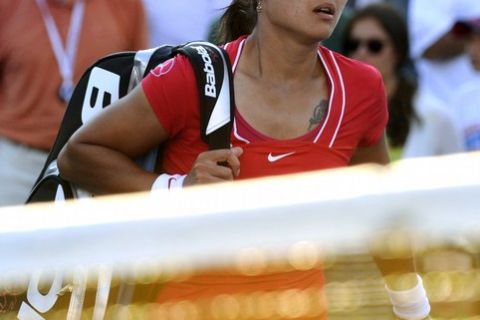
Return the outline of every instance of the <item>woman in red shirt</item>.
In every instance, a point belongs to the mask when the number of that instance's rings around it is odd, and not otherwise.
[[[388,118],[383,85],[380,74],[372,68],[339,55],[319,45],[320,41],[330,37],[347,0],[304,0],[292,2],[288,0],[265,1],[239,0],[233,2],[226,12],[223,21],[225,47],[233,63],[236,110],[231,149],[208,151],[207,145],[201,140],[198,122],[198,95],[192,67],[185,57],[179,56],[168,62],[168,68],[160,67],[145,78],[141,85],[78,131],[70,140],[58,159],[62,176],[95,194],[141,191],[150,189],[159,175],[142,170],[132,159],[168,140],[161,166],[166,174],[181,176],[183,186],[213,182],[343,166],[365,162],[388,163],[389,159],[382,133]],[[222,161],[228,161],[229,167],[217,165]]]
[[[222,22],[223,42],[233,64],[235,96],[235,119],[231,136],[232,148],[210,151],[200,137],[197,89],[192,67],[186,58],[178,56],[155,69],[143,80],[142,84],[79,130],[70,140],[60,155],[58,160],[61,176],[95,194],[143,191],[156,187],[187,186],[215,182],[345,166],[368,162],[387,164],[389,160],[384,138],[384,130],[388,119],[385,92],[380,74],[373,68],[342,56],[321,46],[320,42],[330,36],[346,4],[346,0],[234,0],[225,13]],[[268,275],[263,279],[250,280],[255,291],[262,282],[265,290],[273,290],[284,283],[292,283],[298,288],[323,285],[323,276],[320,269],[294,275]],[[132,160],[164,142],[164,156],[160,164],[163,174],[146,172]],[[220,273],[206,281],[202,278],[191,279],[187,286],[216,281],[219,286],[234,282],[230,276]],[[228,167],[218,164],[227,161]]]

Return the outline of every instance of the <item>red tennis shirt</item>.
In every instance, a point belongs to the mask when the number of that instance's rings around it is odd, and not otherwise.
[[[364,64],[347,58],[319,45],[318,56],[326,73],[329,93],[329,107],[323,121],[313,130],[303,136],[287,140],[278,140],[264,135],[248,124],[239,112],[235,112],[235,119],[231,137],[232,145],[242,147],[244,152],[240,158],[241,167],[239,179],[259,177],[338,167],[347,166],[357,146],[365,147],[377,143],[382,136],[388,117],[385,91],[380,73],[373,68]],[[163,166],[164,172],[171,174],[187,174],[199,153],[207,150],[208,146],[201,140],[200,129],[198,91],[194,72],[190,63],[186,57],[179,55],[153,70],[142,82],[143,89],[159,121],[169,134],[170,138],[164,150],[165,154]],[[247,37],[242,37],[224,46],[231,60],[234,73]]]

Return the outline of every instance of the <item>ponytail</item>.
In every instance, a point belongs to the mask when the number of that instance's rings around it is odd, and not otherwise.
[[[256,8],[257,4],[257,0],[233,0],[230,6],[227,8],[220,21],[218,39],[218,43],[223,44],[232,41],[245,34],[250,34],[253,30],[257,22],[257,13]]]

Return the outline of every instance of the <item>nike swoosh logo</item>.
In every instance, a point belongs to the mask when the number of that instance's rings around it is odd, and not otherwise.
[[[276,155],[275,156],[271,153],[269,153],[268,157],[268,161],[272,163],[280,160],[292,155],[296,153],[297,152],[291,152],[289,153],[288,153]]]

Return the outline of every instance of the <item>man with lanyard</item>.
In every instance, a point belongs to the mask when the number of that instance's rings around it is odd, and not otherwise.
[[[148,35],[144,11],[141,0],[18,0],[14,1],[1,1],[0,6],[0,206],[20,204],[24,202],[44,163],[55,138],[68,101],[75,85],[87,67],[103,56],[120,51],[144,49],[148,44]]]

